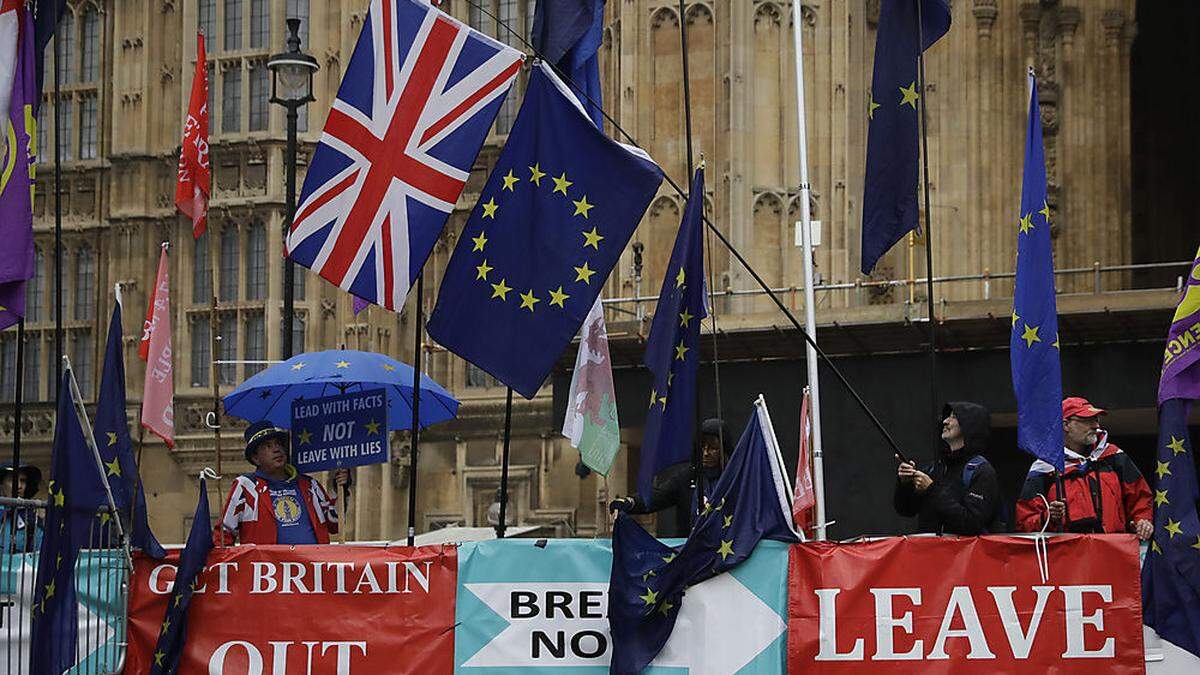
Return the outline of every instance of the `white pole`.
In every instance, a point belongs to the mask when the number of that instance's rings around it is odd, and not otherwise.
[[[806,117],[802,57],[802,17],[801,0],[792,0],[793,22],[793,35],[797,100],[798,157],[800,178],[800,204],[803,257],[805,309],[805,329],[815,342],[817,335],[815,317],[814,278],[813,263],[813,238],[810,208],[810,187],[808,171],[807,150]],[[816,502],[816,540],[826,540],[826,512],[823,475],[823,459],[817,353],[813,345],[809,343],[806,347],[807,380],[810,387],[813,472],[813,479]]]

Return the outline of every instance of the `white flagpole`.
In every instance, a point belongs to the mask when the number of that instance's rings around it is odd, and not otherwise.
[[[800,204],[803,257],[805,309],[805,329],[815,342],[817,338],[815,311],[812,227],[810,209],[810,190],[807,155],[806,117],[802,57],[802,0],[792,0],[793,20],[793,33],[797,102],[798,155],[800,179]],[[826,513],[823,476],[823,461],[817,351],[810,343],[806,347],[807,379],[810,387],[813,472],[813,478],[816,506],[815,539],[826,540]]]

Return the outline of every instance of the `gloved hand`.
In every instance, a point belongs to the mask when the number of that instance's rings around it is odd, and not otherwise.
[[[633,497],[621,497],[610,502],[609,508],[610,512],[623,511],[628,511],[633,507],[635,502]]]

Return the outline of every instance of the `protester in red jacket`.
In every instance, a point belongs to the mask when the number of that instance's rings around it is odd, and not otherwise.
[[[1017,530],[1027,532],[1041,531],[1049,519],[1047,530],[1086,533],[1134,533],[1142,540],[1148,540],[1153,532],[1151,499],[1149,487],[1133,461],[1114,444],[1108,442],[1107,432],[1100,428],[1099,417],[1108,413],[1080,397],[1068,397],[1062,403],[1065,452],[1065,470],[1062,476],[1064,498],[1059,493],[1056,470],[1041,459],[1033,463],[1016,507]]]
[[[289,432],[265,421],[252,424],[245,433],[246,447],[245,456],[256,468],[255,472],[238,476],[231,489],[220,522],[215,528],[214,539],[218,544],[233,544],[235,537],[243,544],[325,544],[330,542],[330,533],[338,533],[338,520],[335,499],[331,498],[319,481],[297,471],[288,461]],[[348,481],[348,472],[344,469],[337,472],[335,479],[340,490]]]

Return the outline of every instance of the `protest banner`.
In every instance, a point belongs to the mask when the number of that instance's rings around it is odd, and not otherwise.
[[[291,444],[293,449],[293,462],[300,472],[307,473],[387,462],[389,453],[387,419],[387,398],[384,388],[292,402]]]
[[[454,547],[291,546],[287,545],[220,547],[212,551],[189,609],[186,648],[179,672],[184,675],[290,675],[301,674],[450,673],[452,668],[457,557]],[[178,551],[172,551],[163,562],[137,556],[131,585],[127,673],[147,673],[174,577]]]
[[[1032,539],[1007,536],[890,538],[855,544],[815,542],[793,546],[790,557],[789,672],[830,674],[902,672],[943,673],[1143,673],[1144,663],[1138,548],[1133,535],[1064,535],[1048,539],[1048,578],[1042,577]]]

